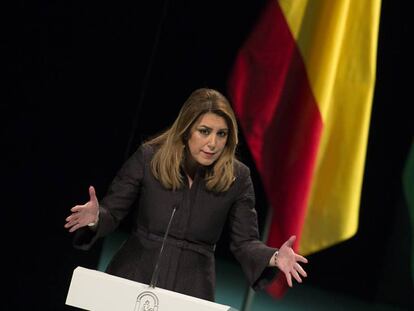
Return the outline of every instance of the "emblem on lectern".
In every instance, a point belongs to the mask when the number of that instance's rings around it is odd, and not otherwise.
[[[134,311],[158,311],[158,308],[159,302],[158,298],[154,293],[147,291],[140,293],[137,298],[135,306]]]

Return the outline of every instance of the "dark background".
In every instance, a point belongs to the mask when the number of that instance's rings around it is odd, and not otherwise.
[[[73,269],[77,266],[96,268],[102,244],[98,243],[89,253],[76,250],[71,247],[71,235],[64,230],[64,220],[73,205],[88,201],[88,185],[96,186],[98,197],[102,197],[114,175],[124,160],[142,140],[162,130],[174,120],[181,105],[193,89],[200,87],[213,87],[227,95],[226,82],[237,51],[266,1],[190,1],[176,0],[119,2],[89,1],[76,3],[68,1],[16,1],[13,8],[3,10],[3,88],[0,107],[2,152],[1,170],[3,178],[2,193],[3,268],[5,292],[2,310],[19,310],[31,307],[35,310],[66,310],[64,303]],[[400,2],[382,1],[378,55],[377,80],[373,107],[361,204],[360,225],[357,235],[348,241],[309,257],[307,285],[344,293],[375,303],[384,302],[408,309],[413,307],[413,287],[409,269],[409,248],[413,236],[401,190],[401,172],[412,140],[413,120],[411,109],[409,60],[411,56],[406,43],[409,39],[407,10]],[[252,169],[257,193],[259,220],[262,228],[267,206],[263,191],[241,133],[240,156]],[[224,235],[216,255],[233,259],[227,249],[227,236]]]

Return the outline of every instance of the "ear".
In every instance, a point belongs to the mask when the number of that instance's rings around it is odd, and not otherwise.
[[[186,145],[189,139],[190,133],[190,129],[189,129],[183,134],[182,139],[183,142],[185,146]]]
[[[181,141],[182,139],[182,147],[184,150],[187,146],[188,139],[187,139],[186,135],[183,135]]]

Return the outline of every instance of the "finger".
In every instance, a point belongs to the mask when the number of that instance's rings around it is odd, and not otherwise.
[[[79,218],[79,213],[74,213],[70,215],[64,220],[68,222],[69,222]]]
[[[296,254],[295,256],[295,260],[300,262],[307,263],[308,263],[308,260],[304,257],[300,255]]]
[[[75,223],[79,222],[80,216],[79,218],[79,213],[74,213],[76,214],[73,214],[68,217],[66,218],[68,219],[66,219],[68,223]]]
[[[78,219],[73,219],[66,224],[65,225],[66,228],[69,228],[79,223]]]
[[[302,283],[302,280],[299,275],[297,271],[296,270],[292,270],[291,273],[296,280],[297,282]]]
[[[294,235],[290,237],[286,242],[286,244],[290,247],[292,247],[294,243],[295,239],[296,241],[296,236]]]
[[[78,212],[82,210],[85,206],[86,205],[77,205],[73,207],[72,207],[70,211],[76,213],[74,212]]]
[[[92,186],[89,187],[89,192],[90,200],[93,201],[97,201],[96,193],[94,187]]]
[[[69,232],[73,232],[80,228],[81,226],[78,224],[77,224],[73,226],[69,229]]]
[[[76,219],[69,223],[69,228],[70,226],[69,232],[71,232],[75,231],[80,228],[85,226],[86,225],[83,220],[82,222],[81,219],[77,218]]]
[[[305,270],[297,263],[295,264],[295,268],[303,277],[307,277],[307,274]]]
[[[64,227],[68,229],[69,228],[70,228],[77,223],[73,222],[69,222],[65,224]]]
[[[291,275],[288,271],[287,273],[285,272],[286,279],[289,287],[292,287],[293,286],[292,281]]]

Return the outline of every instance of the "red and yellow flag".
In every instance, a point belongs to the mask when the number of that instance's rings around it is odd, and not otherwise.
[[[269,202],[274,210],[268,241],[269,246],[278,247],[294,233],[297,237],[295,248],[301,254],[308,255],[352,237],[357,232],[360,198],[376,71],[376,55],[381,1],[377,0],[364,1],[356,0],[269,0],[255,27],[238,53],[230,78],[228,91],[241,127],[262,180]],[[283,282],[275,282],[268,292],[280,297],[285,286]]]

